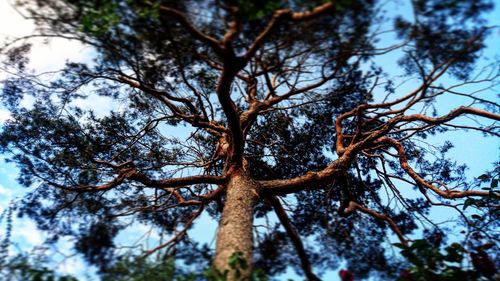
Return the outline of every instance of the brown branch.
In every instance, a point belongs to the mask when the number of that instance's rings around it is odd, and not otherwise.
[[[277,26],[280,21],[287,18],[292,21],[297,22],[309,20],[314,18],[324,13],[333,9],[334,5],[331,3],[326,3],[315,8],[311,11],[299,12],[293,12],[287,9],[282,9],[275,11],[271,19],[267,25],[261,33],[257,37],[247,51],[243,58],[248,61],[263,44]]]
[[[422,114],[416,114],[405,116],[401,121],[422,121],[429,124],[441,124],[449,121],[462,115],[467,114],[479,116],[497,121],[500,121],[500,115],[494,113],[479,109],[468,107],[463,106],[453,110],[447,114],[441,117],[437,118],[430,117]]]
[[[296,250],[298,255],[301,262],[301,265],[305,275],[309,281],[320,281],[321,279],[316,276],[312,271],[312,268],[300,236],[294,227],[289,219],[287,214],[285,210],[277,197],[271,195],[268,199],[275,211],[281,223],[285,229],[291,240]]]
[[[227,177],[206,175],[200,175],[190,176],[179,178],[175,178],[160,180],[155,180],[142,173],[137,172],[128,178],[130,179],[139,182],[146,186],[151,187],[158,188],[179,187],[188,185],[201,184],[211,184],[222,185],[227,182]]]
[[[342,209],[344,210],[339,210],[339,214],[341,214],[341,216],[348,216],[351,214],[356,210],[358,210],[365,214],[369,215],[375,218],[386,221],[398,237],[402,244],[407,245],[407,240],[404,236],[402,232],[389,215],[383,214],[377,212],[364,206],[353,201],[350,201],[347,207],[348,208]]]
[[[216,39],[210,36],[199,31],[196,27],[192,25],[186,17],[185,14],[178,10],[164,5],[161,5],[159,8],[161,12],[168,16],[175,18],[190,34],[194,36],[194,38],[208,45],[218,54],[223,54],[223,48]],[[153,6],[156,4],[151,1],[146,1],[146,4]]]
[[[323,4],[314,8],[314,9],[310,11],[298,12],[293,13],[291,17],[291,20],[295,22],[310,20],[318,16],[334,9],[335,5],[331,3],[333,1],[329,1],[329,2]]]
[[[457,129],[474,130],[479,131],[486,134],[490,134],[500,138],[500,134],[495,132],[494,130],[499,128],[498,126],[484,127],[485,128],[479,127],[467,126],[463,125],[459,125],[447,123],[444,123],[443,126],[446,126],[451,127]]]
[[[230,42],[238,33],[240,29],[240,22],[238,21],[238,17],[237,13],[238,11],[238,7],[233,5],[232,4],[229,8],[230,13],[233,18],[233,20],[228,23],[228,27],[229,27],[227,31],[224,35],[222,41],[221,39],[221,44],[227,48],[230,47]]]
[[[334,181],[337,176],[342,175],[356,157],[356,154],[360,152],[366,145],[371,143],[382,135],[388,132],[399,119],[395,119],[391,122],[389,122],[376,131],[370,134],[363,140],[342,150],[342,153],[337,152],[340,156],[339,158],[330,163],[327,167],[320,171],[316,172],[309,171],[304,175],[289,179],[259,181],[262,187],[261,192],[263,196],[282,195],[293,193],[303,190],[317,188],[325,183]]]
[[[119,171],[117,176],[110,181],[106,183],[99,185],[92,186],[90,185],[84,185],[76,184],[72,186],[67,186],[51,181],[47,179],[42,179],[48,184],[58,188],[70,191],[79,192],[95,192],[106,191],[111,189],[121,184],[125,180],[130,178],[137,172],[136,168],[126,168]]]
[[[318,188],[323,183],[334,181],[336,176],[342,173],[346,160],[343,158],[335,161],[324,169],[318,172],[308,172],[304,175],[289,179],[259,181],[261,188],[260,190],[261,196],[265,196],[284,195],[297,192],[302,190]]]
[[[243,68],[246,63],[236,57],[231,53],[224,56],[224,64],[221,76],[218,82],[216,90],[219,102],[226,117],[230,133],[230,150],[228,154],[228,163],[241,167],[243,159],[244,139],[242,128],[240,122],[240,114],[237,107],[231,98],[231,86],[237,73]]]
[[[451,199],[468,197],[473,196],[488,196],[491,194],[489,192],[473,190],[455,191],[457,190],[442,190],[440,189],[421,177],[418,173],[413,170],[408,163],[408,159],[407,159],[403,145],[397,141],[388,137],[381,137],[377,143],[386,143],[390,145],[396,149],[400,163],[401,168],[414,180],[417,185],[422,191],[425,195],[425,188],[429,189],[441,196],[445,198]]]
[[[290,16],[291,12],[290,10],[284,9],[286,10],[281,10],[275,11],[271,19],[268,24],[261,33],[257,36],[255,40],[244,55],[243,58],[248,61],[252,57],[253,57],[256,52],[262,45],[267,38],[272,32],[276,27],[279,21],[288,16]]]
[[[173,96],[164,91],[158,90],[150,86],[144,84],[140,81],[127,75],[122,74],[118,77],[117,81],[127,84],[132,87],[138,89],[155,97],[165,104],[172,112],[176,116],[191,124],[196,127],[206,128],[210,132],[217,135],[220,133],[226,132],[228,130],[226,128],[214,121],[203,121],[204,118],[198,115],[196,107],[192,104],[190,100],[186,98],[178,97]],[[172,101],[182,103],[187,106],[194,115],[186,115],[179,107],[172,103]]]
[[[176,97],[167,93],[168,92],[158,90],[150,86],[143,83],[138,79],[132,77],[121,73],[118,80],[127,84],[135,88],[137,88],[147,93],[163,96],[172,101],[182,103],[187,106],[192,113],[194,114],[198,113],[196,108],[189,99],[180,97]]]
[[[182,230],[177,233],[169,240],[167,242],[160,245],[150,250],[146,251],[146,253],[142,257],[146,257],[168,246],[174,245],[178,242],[181,237],[183,237],[192,225],[195,219],[199,217],[199,215],[203,212],[204,208],[204,205],[200,205],[200,208],[195,212],[191,214],[189,219],[186,223]]]

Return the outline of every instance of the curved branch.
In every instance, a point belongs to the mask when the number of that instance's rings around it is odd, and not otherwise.
[[[244,138],[241,124],[240,123],[240,114],[237,107],[231,98],[231,86],[238,72],[243,68],[246,63],[240,59],[237,58],[231,53],[224,55],[224,63],[222,73],[218,82],[216,90],[218,99],[227,120],[229,129],[231,134],[230,144],[230,153],[228,153],[228,163],[235,164],[238,166],[242,166],[244,145]]]
[[[124,180],[131,178],[137,171],[136,168],[127,168],[119,171],[117,176],[110,181],[106,183],[99,185],[92,186],[88,185],[83,185],[77,184],[73,186],[66,186],[46,179],[42,179],[49,184],[58,188],[70,191],[79,192],[95,192],[106,191],[118,186],[119,185],[124,182]]]
[[[485,197],[490,196],[489,192],[473,190],[455,191],[457,190],[442,190],[440,189],[421,177],[418,173],[413,170],[408,163],[408,162],[403,145],[397,141],[388,137],[381,137],[377,143],[386,143],[390,145],[396,149],[400,163],[401,167],[415,182],[420,189],[425,194],[425,188],[429,189],[441,196],[448,199],[462,198],[466,197],[475,196],[480,196]]]
[[[190,34],[194,36],[194,38],[210,46],[217,54],[223,54],[223,49],[219,43],[216,39],[208,35],[203,33],[194,26],[193,26],[182,12],[176,9],[162,5],[160,5],[159,10],[168,16],[175,18]],[[156,4],[150,1],[146,1],[147,5],[153,6]]]
[[[146,253],[142,257],[146,257],[166,247],[170,247],[176,244],[187,232],[192,225],[195,219],[198,218],[203,211],[204,209],[204,205],[200,205],[200,206],[197,210],[190,215],[189,219],[186,223],[182,230],[177,233],[169,240],[167,242],[160,245],[150,250],[146,251]]]
[[[119,82],[124,83],[132,87],[140,90],[157,98],[167,106],[172,112],[176,116],[191,124],[196,127],[206,128],[210,132],[214,133],[217,135],[226,131],[226,128],[218,124],[214,121],[203,121],[204,118],[198,114],[196,107],[192,104],[190,100],[185,98],[173,96],[164,91],[158,90],[150,86],[146,85],[142,83],[138,80],[122,73],[118,78],[112,80]],[[172,101],[181,103],[187,106],[194,115],[185,115],[179,107],[172,103]],[[113,79],[108,77],[100,77],[107,79]]]
[[[261,188],[259,191],[262,196],[284,195],[297,192],[302,190],[319,188],[324,183],[335,181],[335,177],[343,173],[345,157],[338,159],[324,169],[318,172],[308,172],[304,175],[289,179],[259,181]]]
[[[435,118],[420,114],[406,115],[408,116],[403,117],[402,121],[421,121],[425,122],[429,124],[441,124],[445,122],[449,121],[460,116],[460,115],[467,114],[474,115],[490,119],[497,121],[500,121],[500,115],[494,113],[479,109],[468,107],[463,106],[453,110],[447,114],[441,117]]]
[[[350,201],[347,208],[340,210],[339,211],[340,215],[343,216],[348,216],[354,212],[356,210],[358,210],[366,214],[378,219],[386,221],[398,237],[402,244],[407,245],[408,241],[407,240],[404,236],[402,232],[389,215],[383,214],[377,212],[364,206],[353,201]]]
[[[282,9],[275,11],[271,19],[268,24],[263,31],[259,34],[255,40],[249,48],[243,57],[245,60],[249,60],[262,45],[276,27],[280,20],[288,18],[292,21],[297,22],[309,20],[314,18],[324,13],[333,9],[334,5],[331,3],[326,3],[316,7],[312,11],[297,12],[293,12],[287,9]]]

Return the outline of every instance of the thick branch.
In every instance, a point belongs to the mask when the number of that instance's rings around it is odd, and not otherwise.
[[[170,17],[174,18],[192,35],[198,40],[208,45],[218,54],[223,53],[223,49],[217,40],[208,35],[203,33],[193,26],[182,12],[176,9],[162,5],[159,8],[162,13]],[[150,1],[145,1],[149,5],[154,5],[154,3]]]
[[[445,198],[451,199],[468,197],[473,196],[488,196],[491,194],[489,192],[473,190],[455,191],[457,190],[442,190],[428,182],[428,181],[424,179],[416,172],[409,165],[403,145],[397,141],[388,137],[383,137],[377,142],[382,143],[387,143],[394,147],[398,153],[398,156],[400,163],[401,168],[412,178],[421,189],[426,188],[431,190],[437,194]]]
[[[469,107],[460,107],[456,109],[443,116],[438,118],[434,118],[421,114],[416,114],[405,116],[401,121],[421,121],[425,122],[429,124],[442,124],[445,122],[449,121],[462,115],[467,114],[479,116],[493,120],[500,121],[500,115],[490,112],[483,110],[473,108]]]
[[[342,173],[343,168],[346,167],[339,161],[345,161],[338,159],[326,168],[318,172],[309,172],[304,175],[289,179],[272,180],[264,181],[260,181],[261,186],[261,190],[262,196],[284,195],[297,192],[302,190],[318,188],[324,183],[331,181],[333,181],[338,174]]]
[[[227,119],[228,124],[231,135],[230,150],[228,156],[229,163],[234,164],[238,166],[242,166],[244,144],[244,140],[242,128],[240,122],[240,115],[236,106],[231,98],[231,86],[238,71],[244,67],[244,62],[237,58],[232,54],[226,54],[224,58],[224,67],[216,89],[219,102]]]
[[[160,180],[156,180],[152,179],[146,175],[138,172],[129,177],[129,179],[139,182],[149,187],[160,188],[177,187],[189,185],[200,184],[212,184],[221,185],[226,183],[227,181],[226,177],[206,175],[198,175],[179,178],[175,178]]]

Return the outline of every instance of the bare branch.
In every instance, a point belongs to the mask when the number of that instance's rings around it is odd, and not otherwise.
[[[426,188],[445,198],[452,199],[457,198],[461,198],[473,196],[480,196],[485,197],[490,196],[489,192],[473,190],[466,190],[462,191],[452,190],[443,190],[433,185],[429,182],[424,179],[410,167],[407,159],[403,145],[395,140],[388,137],[382,137],[377,143],[387,143],[394,147],[397,151],[401,167],[416,183],[421,189],[425,195],[425,188]]]
[[[193,26],[182,12],[178,10],[164,5],[160,5],[159,9],[166,15],[174,18],[192,35],[197,39],[202,42],[210,46],[217,54],[223,54],[223,49],[217,40],[208,35],[203,33]],[[147,4],[151,6],[156,5],[150,1],[146,1]]]
[[[289,219],[287,214],[285,210],[277,197],[272,196],[267,199],[272,205],[281,223],[285,229],[291,240],[296,250],[300,260],[303,271],[308,280],[313,281],[317,281],[321,280],[312,272],[312,268],[300,236],[294,227]]]

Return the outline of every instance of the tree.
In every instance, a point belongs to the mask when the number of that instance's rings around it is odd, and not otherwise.
[[[498,138],[499,106],[483,93],[498,85],[498,62],[485,64],[481,57],[485,39],[490,32],[482,15],[493,7],[488,1],[409,1],[405,4],[412,12],[393,16],[382,13],[397,4],[369,0],[309,1],[182,1],[48,0],[19,2],[21,10],[38,25],[38,34],[12,41],[3,49],[6,67],[18,75],[4,81],[2,98],[13,117],[5,123],[0,138],[0,147],[20,168],[19,183],[35,189],[22,201],[21,214],[35,218],[40,228],[57,236],[73,235],[79,238],[76,246],[89,260],[105,269],[113,259],[114,238],[125,226],[124,216],[155,226],[173,238],[146,253],[162,252],[184,258],[186,264],[211,260],[217,270],[229,272],[230,280],[237,279],[229,261],[236,255],[249,264],[243,269],[243,278],[257,267],[272,275],[283,272],[288,264],[300,267],[308,280],[319,280],[312,268],[333,268],[344,258],[355,275],[361,277],[377,271],[388,275],[397,264],[389,261],[382,240],[392,232],[405,248],[419,221],[429,228],[439,228],[428,215],[433,206],[446,206],[459,212],[471,229],[483,232],[498,243],[491,231],[498,223],[496,184],[488,190],[467,182],[464,168],[446,154],[453,146],[452,141],[433,147],[424,145],[426,139],[450,130],[475,130]],[[70,63],[56,75],[31,75],[26,65],[32,37],[57,37],[77,40],[95,49],[95,58],[89,63]],[[203,212],[219,220],[215,250],[189,251],[198,247],[186,234]],[[96,112],[78,105],[82,99],[101,100],[110,102],[109,113]],[[254,221],[275,214],[277,220],[265,229],[255,228]],[[472,211],[482,219],[472,223],[462,209],[471,205],[486,212]],[[459,97],[463,105],[451,110],[445,106],[451,97]],[[393,60],[397,56],[401,69],[385,68],[387,56]],[[20,106],[28,96],[34,101],[31,107]]]

